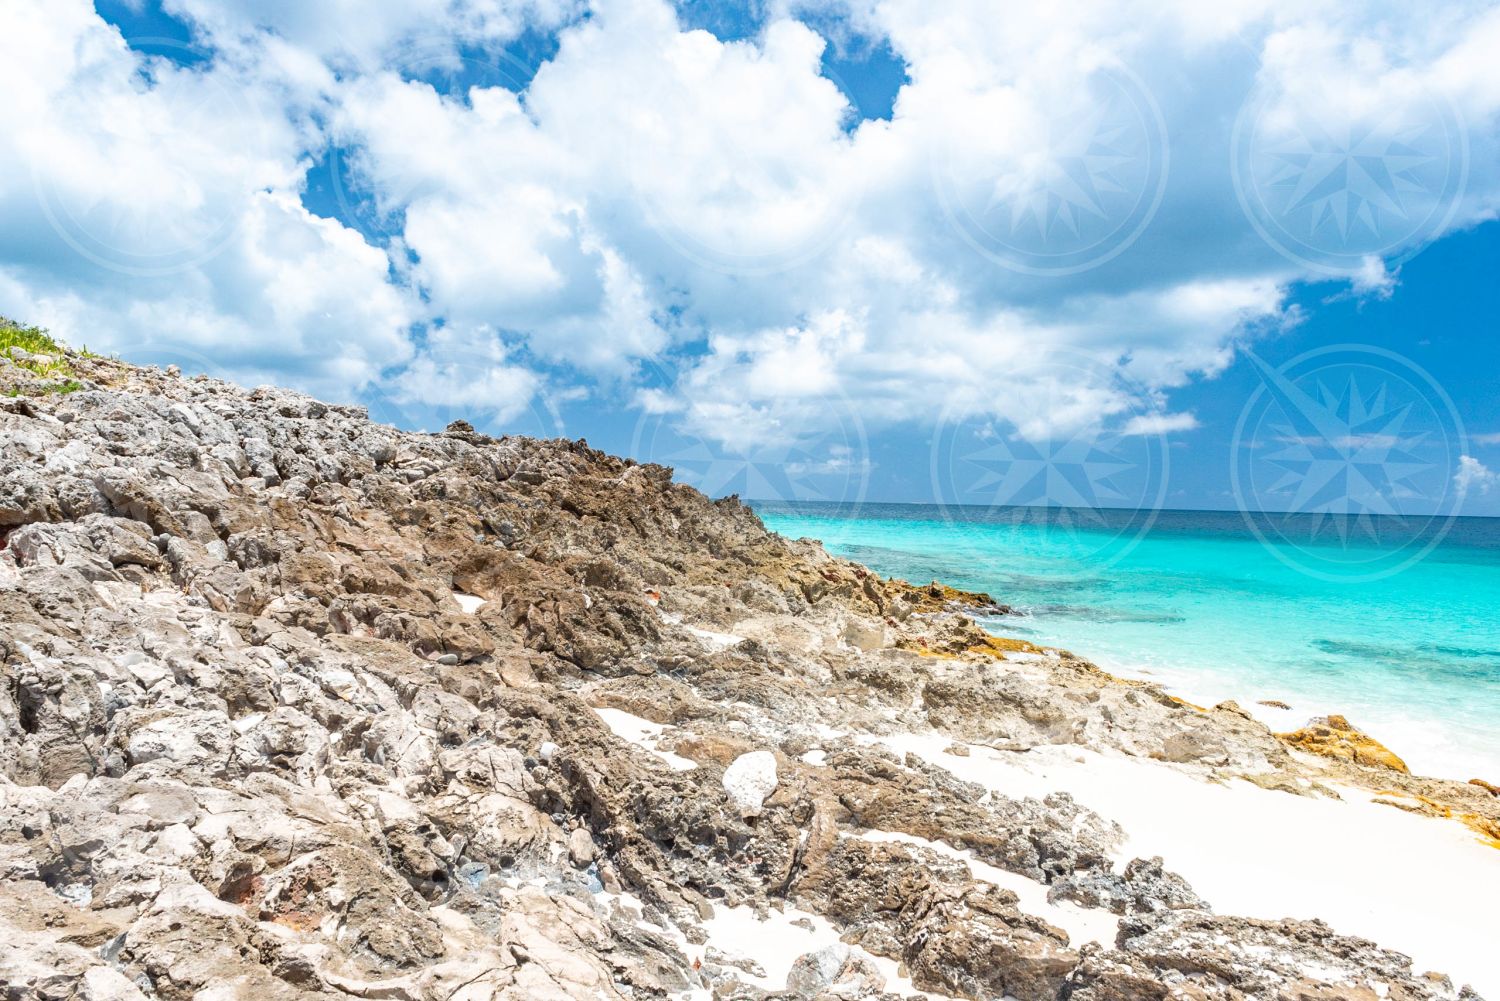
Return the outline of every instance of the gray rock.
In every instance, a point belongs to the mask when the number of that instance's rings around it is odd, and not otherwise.
[[[709,933],[718,907],[801,908],[832,924],[847,942],[798,958],[786,985],[793,997],[873,997],[886,989],[868,954],[902,963],[922,990],[1028,1001],[1127,1001],[1168,996],[1189,981],[1211,999],[1297,997],[1311,968],[1412,1001],[1455,1001],[1451,985],[1414,975],[1403,958],[1310,922],[1270,923],[1218,917],[1156,859],[1109,871],[1124,832],[1066,795],[1010,799],[914,755],[895,755],[864,742],[901,729],[936,731],[944,744],[1026,748],[1061,743],[1294,782],[1303,772],[1265,728],[1226,707],[1199,713],[1151,686],[1121,683],[1061,654],[1002,670],[954,594],[883,580],[808,543],[771,536],[746,507],[673,484],[668,469],[608,457],[579,442],[408,433],[369,423],[361,409],[69,355],[86,392],[36,395],[23,367],[0,367],[0,979],[14,998],[263,997],[661,997],[708,989],[720,997],[760,998],[761,967]],[[966,865],[916,845],[874,843],[858,836],[871,829],[954,845],[993,865],[1052,885],[1052,895],[1123,914],[1116,949],[1077,949],[1007,892],[974,880]],[[1498,809],[1478,787],[1420,786],[1467,812]],[[612,706],[646,722],[617,738],[594,709]],[[483,615],[459,614],[453,591],[489,598]],[[730,646],[702,643],[687,627],[748,637]]]

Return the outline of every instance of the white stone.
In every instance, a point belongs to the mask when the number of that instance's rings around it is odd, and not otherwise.
[[[88,968],[83,976],[79,997],[85,1001],[144,1001],[145,996],[135,984],[113,968],[103,965]]]
[[[163,680],[172,677],[171,669],[155,661],[143,658],[138,661],[134,661],[126,665],[128,671],[144,689],[150,689]]]
[[[455,601],[463,610],[466,614],[475,614],[482,607],[487,604],[486,600],[477,596],[455,592],[454,597]]]
[[[767,751],[754,751],[739,756],[726,770],[723,776],[723,786],[744,817],[756,816],[760,813],[764,800],[774,791],[778,784],[776,759],[772,753]]]

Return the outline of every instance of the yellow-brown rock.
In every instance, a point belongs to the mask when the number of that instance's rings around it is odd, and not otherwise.
[[[1294,732],[1278,734],[1281,740],[1298,749],[1314,754],[1364,765],[1387,768],[1409,774],[1409,769],[1402,759],[1374,738],[1356,728],[1342,715],[1333,715],[1309,721],[1307,726]]]
[[[1457,820],[1478,834],[1485,843],[1494,848],[1500,848],[1500,819],[1469,811],[1457,809],[1421,794],[1397,790],[1383,790],[1372,802],[1393,807],[1421,815]]]
[[[904,589],[907,600],[913,604],[915,611],[929,613],[959,609],[1002,614],[1009,611],[1008,607],[998,603],[987,593],[965,591],[934,581],[925,586],[913,585],[893,580],[892,585],[899,589]]]

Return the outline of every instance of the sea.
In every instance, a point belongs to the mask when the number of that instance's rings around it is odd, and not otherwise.
[[[1278,730],[1297,728],[1313,717],[1337,712],[1384,743],[1420,774],[1500,782],[1500,519],[1329,515],[1248,515],[1237,512],[1116,510],[749,501],[769,528],[787,537],[819,539],[831,553],[860,562],[883,575],[987,592],[1017,613],[981,620],[993,632],[1071,651],[1118,675],[1155,680],[1185,699],[1205,706],[1232,699]]]

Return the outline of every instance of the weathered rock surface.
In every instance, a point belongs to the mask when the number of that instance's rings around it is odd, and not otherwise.
[[[1287,743],[1307,752],[1358,764],[1384,768],[1403,773],[1409,773],[1409,769],[1403,760],[1377,740],[1351,724],[1341,714],[1312,719],[1306,727],[1280,736]]]
[[[1152,859],[1116,869],[1121,830],[1063,794],[1024,800],[991,794],[926,761],[877,746],[885,734],[936,731],[955,747],[1078,744],[1219,776],[1295,774],[1284,743],[1229,704],[1200,711],[1147,684],[1120,681],[1069,655],[994,640],[962,612],[1004,613],[989,597],[883,579],[812,544],[773,537],[738,500],[713,501],[671,481],[670,470],[609,457],[578,442],[486,438],[461,423],[438,435],[403,433],[303,396],[73,357],[82,390],[53,396],[17,366],[1,370],[0,438],[0,983],[9,999],[433,998],[894,997],[886,960],[919,988],[961,997],[1022,999],[1459,998],[1451,983],[1414,974],[1404,958],[1310,921],[1270,923],[1213,915],[1185,882]],[[711,933],[718,909],[745,906],[767,913],[794,906],[829,921],[843,941],[798,960],[784,983],[763,984],[762,962]],[[943,842],[1073,901],[1125,915],[1114,947],[1083,946],[961,863],[921,845]],[[1497,809],[1488,790],[1385,773],[1415,795],[1458,797],[1478,817]],[[912,843],[870,842],[870,830],[908,837]]]

